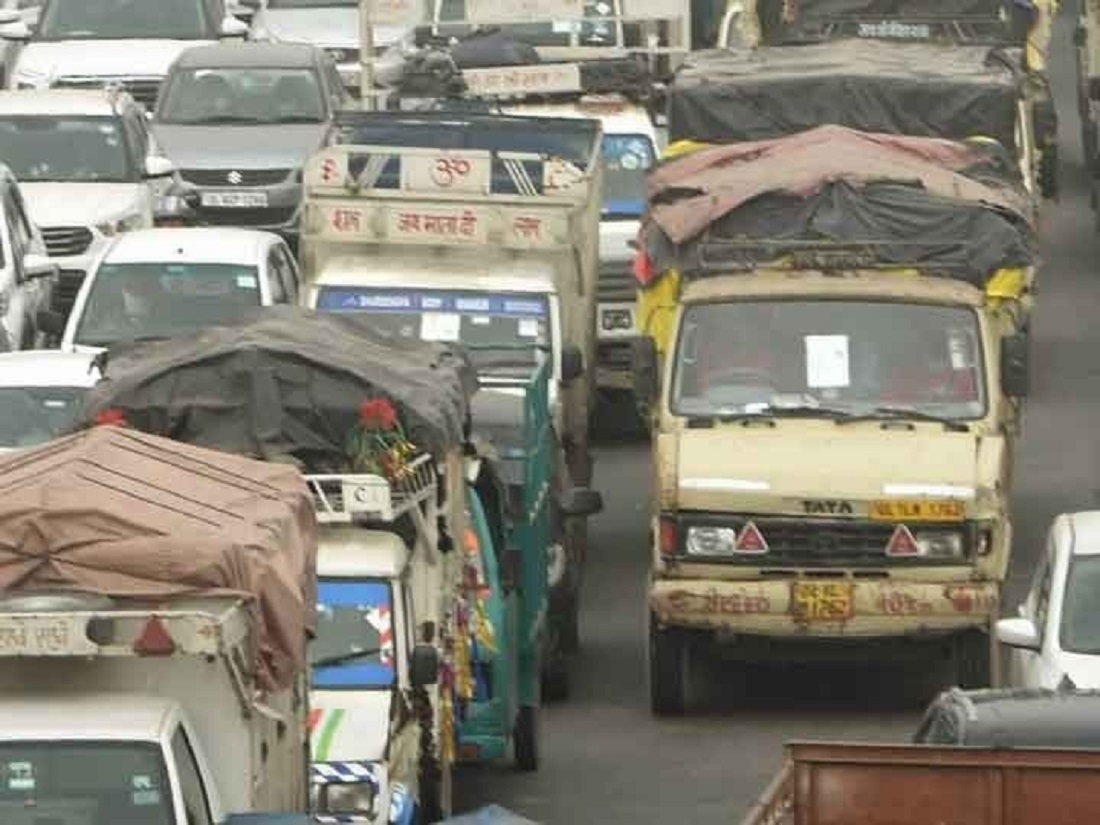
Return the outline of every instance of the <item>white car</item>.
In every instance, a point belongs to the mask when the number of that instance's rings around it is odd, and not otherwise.
[[[206,327],[234,321],[259,306],[298,303],[299,269],[284,240],[273,233],[240,229],[204,228],[159,228],[134,231],[117,236],[109,244],[85,279],[61,336],[61,349],[102,349],[120,343],[173,337]],[[60,318],[54,317],[53,324],[60,326]]]
[[[18,180],[32,219],[40,226],[48,253],[62,271],[52,308],[66,315],[89,267],[108,239],[119,232],[152,226],[155,200],[174,171],[170,160],[160,156],[147,127],[143,109],[122,90],[51,89],[38,91],[0,91],[0,154]]]
[[[998,640],[1008,647],[1006,674],[1009,684],[1022,687],[1052,689],[1065,688],[1100,689],[1100,525],[1100,510],[1059,515],[1053,522],[1029,591],[1017,617],[999,620],[996,629]]]
[[[44,443],[66,432],[77,419],[85,393],[99,381],[100,373],[94,362],[95,354],[42,350],[27,350],[19,352],[0,354],[0,452],[7,452]]]
[[[249,26],[232,15],[237,5],[229,6],[221,0],[45,0],[32,27],[25,19],[0,25],[0,39],[25,43],[8,78],[9,89],[39,89],[55,86],[78,87],[98,87],[108,84],[120,84],[151,111],[169,65],[188,47],[227,38],[244,38]]]

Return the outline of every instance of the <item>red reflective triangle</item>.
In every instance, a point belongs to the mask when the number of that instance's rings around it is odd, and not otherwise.
[[[893,534],[886,547],[886,554],[890,556],[902,556],[906,557],[922,555],[922,551],[911,532],[905,525],[898,525]]]
[[[738,552],[743,553],[767,553],[769,549],[766,541],[763,535],[751,520],[745,525],[737,539],[735,547]]]
[[[152,616],[146,624],[141,635],[133,644],[133,650],[140,655],[154,656],[163,655],[171,655],[175,652],[176,646],[168,630],[158,617]]]

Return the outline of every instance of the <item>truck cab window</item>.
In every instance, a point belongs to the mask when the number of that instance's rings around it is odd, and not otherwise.
[[[183,728],[178,728],[172,739],[172,750],[180,785],[186,816],[186,825],[212,825],[204,784],[191,745]]]

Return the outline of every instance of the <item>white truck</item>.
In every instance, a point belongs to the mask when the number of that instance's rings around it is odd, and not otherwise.
[[[493,350],[472,352],[482,386],[528,374],[534,365],[530,343],[541,343],[552,355],[551,409],[562,450],[555,473],[555,493],[590,484],[589,422],[594,399],[599,219],[602,182],[599,122],[589,120],[468,115],[347,112],[335,124],[336,142],[307,160],[301,248],[306,306],[326,312],[371,314],[373,324],[399,337],[492,346]],[[545,662],[551,695],[566,691],[565,658],[578,647],[577,608],[587,533],[585,519],[567,517],[556,507],[555,543],[551,553],[551,627],[559,629],[560,652]]]
[[[3,575],[0,611],[0,821],[17,825],[43,822],[208,825],[232,821],[235,813],[308,810],[308,753],[305,639],[312,607],[314,535],[305,486],[297,471],[190,447],[117,427],[103,426],[3,459],[0,469],[8,493],[0,520],[6,569],[22,568],[21,575]]]

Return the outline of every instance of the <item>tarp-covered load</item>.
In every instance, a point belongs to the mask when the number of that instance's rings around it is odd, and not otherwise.
[[[85,414],[89,423],[107,409],[120,409],[135,428],[185,442],[268,460],[294,459],[309,473],[345,471],[348,437],[357,424],[364,401],[383,397],[394,403],[406,434],[415,446],[439,455],[463,443],[470,397],[476,390],[476,375],[462,351],[447,346],[385,336],[371,329],[368,319],[352,314],[319,313],[296,307],[268,307],[238,325],[211,328],[193,337],[148,343],[109,352],[103,380],[89,393]]]
[[[967,143],[861,132],[836,126],[826,126],[781,139],[710,147],[665,163],[652,172],[648,181],[648,208],[641,233],[647,264],[638,274],[643,284],[671,268],[688,277],[714,267],[718,272],[741,265],[769,264],[807,248],[854,247],[881,265],[915,266],[982,285],[1000,269],[1026,267],[1035,262],[1035,241],[1029,198],[1011,161],[997,144]]]
[[[865,131],[961,140],[977,136],[993,138],[1013,153],[1017,152],[1016,128],[1023,77],[1016,68],[1021,60],[1007,51],[983,47],[853,40],[817,44],[699,52],[689,57],[668,89],[668,130],[670,142],[681,140],[727,143],[776,138],[831,123]]]
[[[314,632],[316,527],[312,498],[300,474],[290,466],[264,463],[191,446],[118,427],[103,426],[0,458],[0,587],[3,591],[74,590],[144,603],[167,604],[176,598],[236,595],[248,600],[256,636],[253,671],[262,689],[287,687],[305,666],[306,634]]]

